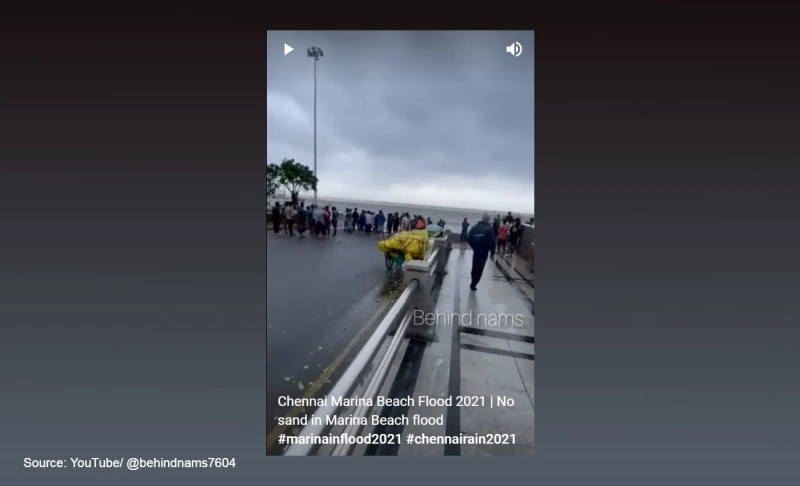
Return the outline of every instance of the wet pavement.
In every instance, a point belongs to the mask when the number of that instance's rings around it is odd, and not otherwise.
[[[444,423],[433,425],[410,425],[402,429],[403,434],[423,434],[443,436],[499,434],[498,444],[402,444],[398,455],[461,455],[465,456],[530,455],[534,453],[534,298],[532,286],[504,267],[505,261],[487,261],[482,278],[475,291],[469,291],[472,256],[472,249],[458,248],[452,251],[436,307],[437,311],[460,317],[455,320],[437,322],[437,339],[425,350],[414,392],[415,397],[422,395],[444,398],[459,396],[474,397],[471,406],[444,405],[411,407],[407,414],[432,418],[445,416]]]
[[[379,238],[353,234],[343,234],[327,239],[289,237],[272,233],[270,226],[268,233],[267,252],[267,386],[268,449],[283,427],[277,426],[276,416],[301,415],[306,411],[278,406],[278,397],[286,395],[296,398],[323,397],[361,347],[388,308],[389,300],[385,293],[386,273],[383,256],[376,247]]]

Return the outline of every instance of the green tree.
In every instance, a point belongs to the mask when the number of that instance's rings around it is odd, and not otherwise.
[[[278,167],[279,182],[291,193],[292,203],[297,204],[300,190],[316,190],[318,181],[312,170],[308,166],[298,163],[293,159],[284,159]]]
[[[267,164],[267,196],[275,196],[278,188],[280,187],[280,167],[276,164]]]

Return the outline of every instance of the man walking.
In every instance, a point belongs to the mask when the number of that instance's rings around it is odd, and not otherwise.
[[[495,252],[496,241],[494,228],[490,222],[491,218],[488,213],[484,213],[481,221],[474,226],[470,231],[468,237],[468,243],[473,251],[473,260],[472,265],[470,290],[475,291],[480,280],[489,255],[494,256]]]

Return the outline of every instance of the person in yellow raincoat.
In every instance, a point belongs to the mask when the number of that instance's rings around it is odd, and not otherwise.
[[[427,230],[416,230],[401,232],[377,243],[377,246],[380,251],[391,256],[398,256],[402,255],[406,261],[413,260],[420,260],[424,259],[428,249],[429,235]]]

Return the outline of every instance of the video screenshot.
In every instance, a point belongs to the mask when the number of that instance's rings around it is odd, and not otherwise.
[[[268,31],[267,36],[267,456],[501,456],[534,454],[534,231],[534,31]]]

